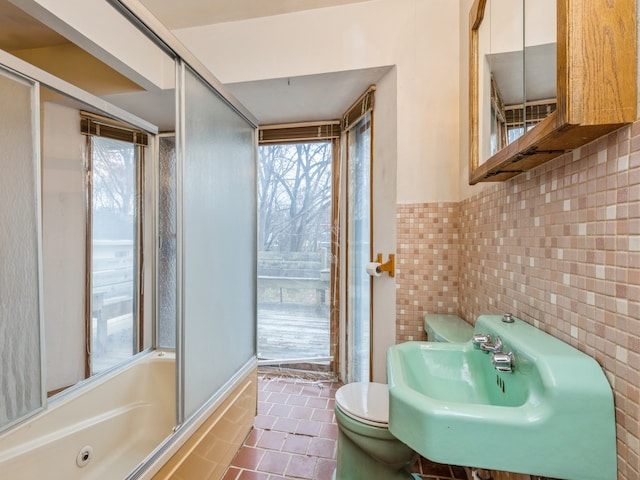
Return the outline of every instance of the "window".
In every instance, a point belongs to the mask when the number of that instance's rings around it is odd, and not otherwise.
[[[372,287],[370,278],[366,271],[366,265],[374,255],[371,248],[372,225],[371,178],[372,170],[371,139],[372,114],[369,112],[348,131],[347,189],[347,330],[348,346],[348,381],[370,381],[371,375],[370,361],[371,353]]]
[[[330,350],[331,329],[330,300],[330,279],[332,250],[332,170],[334,141],[327,141],[261,145],[259,154],[258,223],[258,355],[261,362],[293,365],[313,363],[319,369],[322,364],[331,369],[332,354]]]
[[[373,84],[347,111],[341,120],[283,125],[262,126],[259,131],[260,161],[258,172],[258,358],[261,365],[284,365],[338,373],[347,372],[346,377],[368,380],[370,376],[371,283],[364,267],[371,257],[370,196],[374,93]],[[341,158],[341,141],[343,137],[350,163],[348,172]],[[341,302],[347,306],[343,316],[346,326],[341,321]],[[340,241],[347,242],[344,248],[340,246]]]
[[[88,230],[87,253],[88,284],[87,307],[87,332],[88,376],[108,369],[141,350],[140,343],[142,324],[141,294],[142,180],[143,150],[139,142],[141,133],[118,127],[113,127],[83,118],[83,133],[88,134]],[[147,136],[142,133],[145,144]]]

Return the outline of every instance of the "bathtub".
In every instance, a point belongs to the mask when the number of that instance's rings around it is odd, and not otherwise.
[[[160,444],[172,434],[176,416],[175,399],[175,357],[173,353],[150,352],[123,368],[74,388],[51,400],[44,411],[0,435],[0,478],[14,480],[31,480],[39,478],[49,478],[69,480],[124,479]]]

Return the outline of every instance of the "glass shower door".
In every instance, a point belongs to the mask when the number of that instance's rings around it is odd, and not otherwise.
[[[255,129],[241,117],[207,84],[195,73],[185,66],[182,73],[185,86],[183,110],[183,156],[179,163],[181,188],[177,207],[182,216],[177,226],[181,236],[181,269],[180,277],[182,296],[180,303],[182,335],[178,342],[182,379],[180,387],[184,391],[183,418],[188,418],[210,399],[248,362],[255,356],[256,337],[255,282],[256,260]]]

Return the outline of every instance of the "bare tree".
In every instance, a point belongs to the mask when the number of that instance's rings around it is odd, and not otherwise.
[[[133,239],[135,235],[135,221],[137,205],[136,168],[136,147],[131,144],[101,137],[93,137],[92,142],[91,167],[92,197],[92,231],[95,239]]]
[[[259,183],[258,187],[259,237],[260,250],[277,250],[290,252],[317,251],[318,241],[324,239],[330,230],[331,182],[332,145],[328,142],[284,144],[262,146],[260,150]]]
[[[135,149],[132,145],[112,140],[102,138],[94,139],[92,146],[93,150],[92,161],[92,176],[93,186],[94,208],[106,212],[130,215],[134,214],[135,204]]]

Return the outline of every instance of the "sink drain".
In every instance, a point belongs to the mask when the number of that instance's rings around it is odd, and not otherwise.
[[[77,456],[76,461],[78,467],[83,467],[87,465],[90,461],[92,457],[93,453],[93,448],[90,446],[84,446],[80,451]]]

